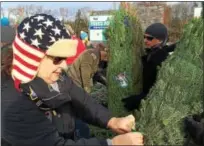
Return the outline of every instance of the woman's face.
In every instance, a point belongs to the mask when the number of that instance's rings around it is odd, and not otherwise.
[[[55,82],[59,79],[59,77],[62,72],[62,70],[66,68],[66,58],[62,58],[49,56],[45,56],[42,60],[40,64],[37,76],[43,79],[46,83],[51,84]]]

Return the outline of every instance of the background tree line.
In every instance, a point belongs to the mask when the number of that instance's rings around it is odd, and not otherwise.
[[[52,9],[38,5],[30,4],[32,5],[25,5],[23,6],[19,5],[15,7],[11,8],[5,9],[1,7],[1,16],[5,16],[10,18],[12,24],[17,25],[18,25],[21,20],[26,17],[33,15],[37,13],[44,13],[49,14],[60,19],[64,24],[72,29],[72,33],[77,35],[78,37],[79,35],[81,30],[88,32],[89,18],[90,15],[105,15],[112,14],[113,10],[95,11],[89,7],[83,7],[79,9],[69,9],[65,6],[57,9]],[[172,5],[167,5],[166,7],[168,15],[166,19],[168,19],[168,24],[170,39],[172,41],[174,41],[180,38],[183,27],[192,17],[193,19],[194,8],[199,6],[202,4],[199,2],[179,2],[179,3]],[[156,3],[160,4],[160,2],[127,2],[130,3],[128,4],[137,8],[137,4],[140,3]]]

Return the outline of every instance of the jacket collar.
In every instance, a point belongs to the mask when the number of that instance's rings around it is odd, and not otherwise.
[[[42,97],[42,98],[54,96],[61,94],[62,90],[63,92],[65,87],[64,87],[62,82],[64,81],[63,73],[64,74],[63,72],[59,79],[56,83],[58,87],[59,90],[58,91],[52,87],[53,86],[47,84],[44,80],[38,77],[37,77],[33,80],[30,82],[25,84],[21,84],[20,86],[22,90],[22,92],[30,95],[31,94],[34,92],[38,97]]]

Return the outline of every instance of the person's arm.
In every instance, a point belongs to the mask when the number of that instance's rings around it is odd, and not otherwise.
[[[50,91],[47,85],[42,79],[38,78],[37,78],[33,81],[31,86],[37,95],[43,102],[43,103],[52,108],[57,108],[67,102],[72,102],[74,108],[76,112],[76,114],[84,120],[91,124],[105,128],[107,127],[107,122],[110,120],[111,116],[110,112],[105,108],[101,105],[96,103],[83,89],[79,87],[73,82],[71,78],[66,75],[66,73],[64,73],[64,77],[65,81],[61,82],[63,84],[59,85],[62,86],[61,92],[59,93],[56,91]],[[27,91],[29,94],[29,89],[27,89],[26,83],[23,88],[28,90]]]
[[[50,107],[55,108],[57,108],[67,102],[72,102],[74,109],[74,110],[78,116],[88,123],[105,128],[107,127],[107,124],[111,117],[111,113],[106,108],[99,104],[94,101],[85,90],[79,87],[73,82],[71,78],[66,75],[66,73],[64,73],[64,80],[60,86],[62,86],[61,92],[59,93],[55,91],[50,92],[48,87],[45,82],[41,79],[40,78],[36,79],[32,82],[32,89],[37,93],[38,97],[42,99],[43,103],[44,103]]]
[[[55,143],[57,144],[53,146],[69,146],[74,145],[72,146],[77,145],[82,145],[86,146],[87,144],[87,146],[91,145],[106,146],[110,145],[112,143],[108,140],[102,139],[92,138],[88,139],[84,139],[82,138],[77,141],[74,141],[69,139],[65,139],[61,137],[57,137],[54,139],[56,139]]]
[[[69,88],[67,94],[71,97],[71,101],[74,109],[76,109],[76,115],[82,119],[83,120],[90,124],[101,127],[102,128],[107,128],[108,123],[109,121],[112,117],[111,112],[106,108],[99,104],[87,93],[81,88],[75,85],[72,80],[68,77],[66,79],[66,87],[68,87]]]
[[[84,139],[82,138],[76,141],[75,141],[71,139],[66,139],[60,136],[56,128],[46,117],[41,111],[37,109],[38,108],[27,99],[27,97],[20,97],[26,100],[24,103],[21,99],[21,101],[17,101],[12,107],[8,107],[6,113],[4,114],[3,121],[2,131],[3,135],[7,140],[9,142],[12,144],[20,146],[63,146],[80,145],[84,146],[95,145],[104,146],[108,145],[107,140],[105,139],[92,138],[88,139]]]

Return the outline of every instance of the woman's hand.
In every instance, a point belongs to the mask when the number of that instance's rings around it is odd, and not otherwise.
[[[109,128],[114,132],[119,133],[117,134],[122,134],[126,133],[131,132],[132,129],[135,129],[135,119],[133,115],[129,115],[129,116],[118,118],[114,117],[109,120],[108,124],[108,128]]]
[[[141,133],[137,132],[131,132],[129,133],[128,133],[116,136],[112,139],[112,145],[133,145],[137,146],[136,145],[140,146],[144,145],[143,135]]]

